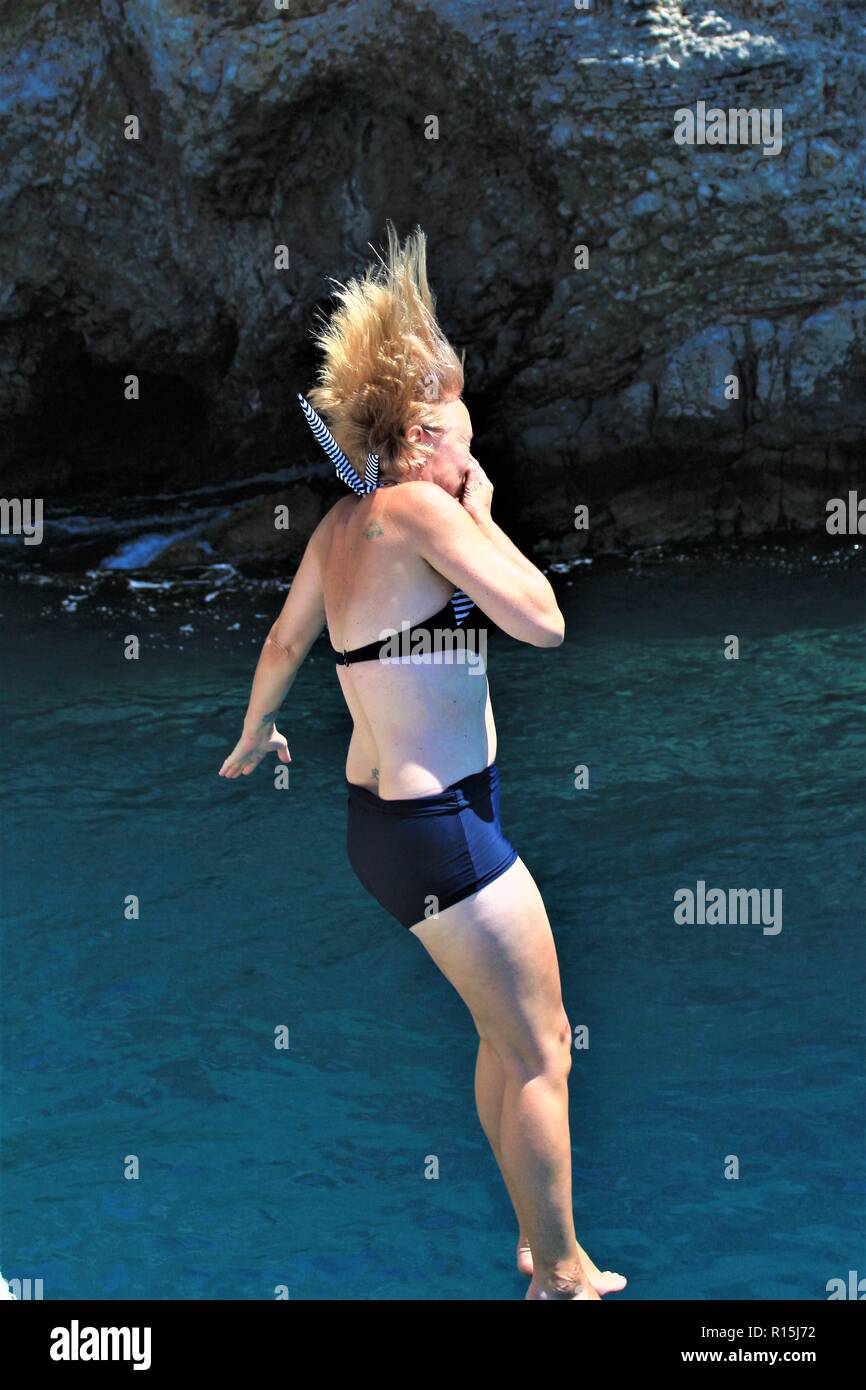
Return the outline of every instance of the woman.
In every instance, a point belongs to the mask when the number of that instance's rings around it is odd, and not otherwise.
[[[571,1063],[571,1028],[563,1007],[553,938],[539,890],[500,828],[496,736],[483,658],[485,634],[472,603],[513,638],[541,648],[561,645],[565,625],[549,582],[491,519],[492,486],[471,451],[473,425],[461,397],[464,367],[438,326],[427,278],[425,236],[418,227],[401,248],[392,224],[388,224],[388,255],[338,291],[339,307],[316,335],[325,357],[310,402],[329,420],[331,435],[311,408],[306,412],[321,441],[356,494],[339,500],[312,534],[283,608],[262,648],[240,741],[219,772],[228,779],[249,774],[269,751],[290,763],[286,741],[273,719],[311,647],[327,623],[338,678],[354,723],[346,764],[349,858],[361,882],[394,917],[418,938],[468,1006],[479,1035],[475,1088],[479,1116],[519,1218],[518,1269],[532,1276],[527,1299],[596,1299],[625,1285],[622,1276],[599,1270],[576,1241],[572,1213],[567,1080]],[[353,469],[367,455],[366,481]]]

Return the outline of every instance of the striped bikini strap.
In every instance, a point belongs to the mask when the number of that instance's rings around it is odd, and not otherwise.
[[[299,391],[298,398],[305,417],[315,437],[334,465],[338,477],[358,494],[363,496],[375,490],[378,484],[379,458],[377,454],[369,452],[363,480],[358,474],[319,415]]]

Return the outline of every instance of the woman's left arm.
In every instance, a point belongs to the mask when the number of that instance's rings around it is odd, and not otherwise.
[[[268,752],[276,752],[281,762],[287,763],[291,761],[285,737],[276,730],[274,720],[308,652],[325,626],[326,618],[317,551],[319,530],[317,526],[308,543],[280,614],[265,639],[255,672],[241,738],[220,769],[219,775],[229,778],[250,774]]]

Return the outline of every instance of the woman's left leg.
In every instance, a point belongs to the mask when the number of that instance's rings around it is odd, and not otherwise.
[[[499,1137],[502,1107],[506,1079],[503,1067],[495,1051],[484,1038],[480,1037],[475,1072],[475,1094],[477,1111],[482,1128],[494,1154],[514,1209],[519,1228],[518,1251],[518,1269],[531,1276],[532,1270],[528,1239],[525,1235],[516,1194],[504,1164]]]
[[[499,1126],[499,1143],[509,1181],[518,1195],[520,1208],[532,1246],[534,1273],[527,1299],[599,1299],[582,1266],[575,1237],[571,1198],[571,1155],[569,1139],[567,1078],[571,1067],[570,1026],[563,1007],[555,948],[541,896],[526,866],[519,858],[492,882],[411,928],[468,1007],[478,1032],[498,1055],[506,1077]]]
[[[503,1099],[506,1077],[501,1063],[495,1051],[484,1039],[480,1038],[476,1063],[475,1080],[476,1105],[482,1129],[491,1147],[514,1209],[519,1231],[517,1245],[517,1269],[527,1276],[532,1276],[533,1268],[530,1244],[515,1191],[507,1171],[502,1154],[499,1137]],[[602,1295],[622,1290],[627,1281],[621,1274],[608,1270],[601,1271],[578,1242],[578,1248],[582,1262],[596,1290]]]

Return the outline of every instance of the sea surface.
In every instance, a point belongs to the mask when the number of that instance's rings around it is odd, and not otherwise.
[[[258,648],[285,595],[279,583],[242,584],[228,571],[144,588],[117,563],[89,575],[7,574],[0,584],[4,788],[2,804],[2,1123],[0,1268],[7,1278],[41,1279],[45,1299],[329,1299],[495,1300],[522,1298],[526,1282],[514,1269],[515,1220],[473,1108],[475,1034],[468,1012],[417,941],[365,895],[345,859],[343,767],[351,727],[324,640],[311,653],[277,721],[293,753],[289,787],[277,789],[271,766],[231,783],[216,774],[239,734]],[[503,827],[540,884],[558,945],[566,1010],[590,1044],[575,1051],[570,1090],[577,1236],[597,1263],[629,1275],[623,1300],[826,1299],[828,1281],[864,1269],[864,974],[864,774],[866,770],[864,554],[855,548],[812,556],[771,547],[568,569],[556,576],[568,632],[561,649],[537,650],[493,634],[488,672],[499,735]],[[766,888],[776,922],[677,922],[676,893]],[[140,638],[139,660],[124,659],[127,637]]]

